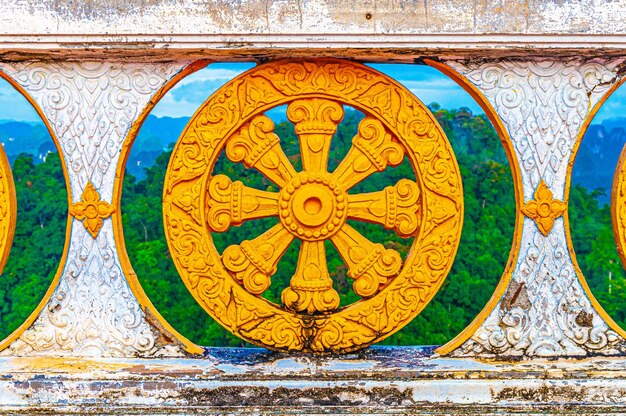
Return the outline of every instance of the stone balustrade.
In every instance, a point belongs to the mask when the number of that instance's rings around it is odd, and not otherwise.
[[[577,264],[570,237],[567,204],[573,160],[586,127],[607,98],[623,82],[626,53],[626,1],[508,1],[351,2],[349,6],[333,0],[209,2],[157,0],[68,3],[55,0],[16,2],[0,0],[0,74],[34,104],[60,150],[70,198],[68,236],[59,271],[41,304],[20,328],[0,343],[0,412],[56,411],[81,413],[252,412],[323,413],[349,411],[360,413],[443,412],[548,411],[587,408],[597,411],[624,411],[626,334],[597,303]],[[445,136],[422,104],[404,95],[397,113],[431,127],[424,130],[402,124],[392,111],[374,105],[361,90],[373,79],[402,96],[402,86],[366,71],[358,62],[418,62],[438,68],[469,92],[489,116],[504,145],[514,178],[517,210],[514,236],[508,263],[489,303],[463,332],[439,348],[368,347],[415,317],[432,298],[448,272],[458,244],[463,206],[457,164],[448,162],[445,190],[437,185],[436,164],[453,160]],[[164,196],[166,235],[182,279],[206,311],[241,338],[272,349],[220,349],[198,346],[183,337],[161,317],[141,288],[124,247],[120,206],[124,165],[137,131],[158,100],[181,79],[213,62],[242,61],[257,60],[256,81],[244,81],[264,92],[260,98],[223,87],[224,95],[240,98],[242,114],[289,102],[288,115],[306,148],[305,175],[289,170],[262,119],[226,121],[232,114],[212,124],[208,120],[220,112],[208,103],[197,113],[175,149]],[[395,189],[376,199],[351,199],[345,191],[360,174],[395,164],[393,152],[410,155],[420,180],[404,187],[415,191],[415,203],[394,206],[423,226],[397,225],[388,208]],[[213,209],[226,209],[232,224],[265,214],[279,216],[284,228],[248,246],[242,243],[220,258],[207,244],[204,203]],[[241,211],[233,194],[251,192],[234,184],[212,183],[210,168],[222,147],[287,190],[275,196],[262,194],[264,212]],[[357,206],[373,201],[388,211],[376,221],[416,238],[413,262],[394,269],[395,256],[343,227],[346,217],[365,218]],[[361,107],[370,117],[340,174],[330,175],[325,169],[324,149],[337,122],[335,100]],[[257,299],[278,259],[254,250],[268,242],[278,250],[286,238],[304,240],[302,262],[281,307]],[[324,264],[323,241],[326,235],[339,247],[366,306],[339,310],[322,271],[312,280],[310,266]],[[0,225],[9,231],[15,222],[10,182],[3,183],[0,204],[7,212]],[[620,210],[613,208],[618,245],[626,236]],[[624,205],[620,164],[613,207]],[[427,266],[427,250],[437,253],[442,264]],[[429,165],[426,141],[437,150],[436,161]],[[243,157],[231,143],[238,141],[252,150]],[[1,251],[7,256],[11,232],[4,232]],[[207,219],[209,232],[219,230],[221,219]],[[207,198],[200,190],[214,185],[221,192]],[[371,316],[384,316],[385,324],[367,322]],[[364,247],[365,254],[353,257],[353,247]],[[289,78],[287,66],[302,76]],[[10,178],[4,162],[3,181]]]

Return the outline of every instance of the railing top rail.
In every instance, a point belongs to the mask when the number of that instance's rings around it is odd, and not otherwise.
[[[339,0],[281,1],[242,0],[238,2],[186,0],[181,3],[170,0],[128,1],[115,0],[68,3],[59,0],[25,1],[0,0],[3,12],[0,18],[0,51],[21,53],[8,56],[15,59],[25,53],[60,50],[78,55],[86,50],[106,50],[134,56],[140,51],[166,55],[197,52],[210,48],[210,54],[228,54],[243,57],[268,48],[332,49],[335,57],[338,48],[392,48],[397,56],[398,50],[409,49],[457,51],[470,50],[535,50],[553,49],[568,50],[595,49],[620,51],[626,49],[626,0],[607,2],[510,1],[506,2],[483,0],[409,1],[351,1],[349,7]],[[384,54],[380,52],[373,58],[384,59]],[[345,53],[351,57],[357,52]]]

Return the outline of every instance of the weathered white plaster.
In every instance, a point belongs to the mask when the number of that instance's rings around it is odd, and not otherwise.
[[[509,133],[520,169],[524,202],[531,201],[539,182],[543,179],[557,200],[566,200],[565,187],[569,161],[583,123],[593,107],[619,79],[616,74],[624,58],[587,60],[583,59],[556,60],[549,57],[516,61],[502,61],[478,63],[455,61],[446,62],[463,75],[480,90],[494,107]],[[568,248],[563,218],[558,218],[548,236],[542,235],[533,220],[525,217],[523,225],[520,251],[512,277],[504,297],[517,291],[516,301],[509,305],[501,299],[481,326],[468,341],[454,352],[454,356],[583,356],[591,354],[623,355],[626,350],[626,341],[608,326],[593,307],[581,285]]]
[[[46,62],[22,62],[17,64],[0,63],[0,68],[26,90],[38,105],[47,119],[59,144],[68,172],[72,202],[80,202],[83,190],[89,181],[93,184],[103,200],[110,204],[122,145],[131,127],[157,91],[189,62],[179,62],[168,64],[134,64],[83,62],[50,63]],[[107,218],[95,240],[80,221],[73,219],[67,260],[62,275],[53,295],[36,320],[3,354],[9,355],[135,356],[182,355],[181,349],[177,346],[158,344],[159,330],[148,323],[124,276],[115,244],[111,218]]]
[[[556,0],[456,0],[386,1],[354,0],[349,2],[334,0],[286,0],[282,1],[256,0],[227,1],[223,0],[122,0],[69,2],[62,0],[0,0],[0,49],[21,49],[28,50],[61,47],[76,51],[85,48],[111,48],[117,53],[123,53],[119,46],[132,50],[162,48],[173,49],[208,48],[236,50],[250,48],[286,47],[297,48],[384,47],[433,48],[506,48],[521,46],[529,49],[591,47],[595,48],[626,47],[626,0],[605,1],[581,0],[562,1]]]
[[[36,402],[39,411],[120,414],[134,413],[142,409],[143,414],[183,413],[222,414],[249,412],[256,414],[318,414],[322,408],[324,414],[486,414],[495,408],[498,414],[503,412],[544,413],[585,410],[595,412],[610,411],[620,415],[626,408],[626,392],[625,365],[622,359],[605,358],[601,361],[581,360],[574,362],[536,360],[532,363],[491,363],[468,359],[429,358],[430,350],[406,348],[375,348],[361,354],[353,354],[343,357],[287,357],[280,354],[270,355],[260,349],[211,349],[211,360],[189,359],[93,359],[88,362],[89,372],[81,370],[85,360],[52,359],[43,366],[33,358],[0,359],[0,403],[5,411],[22,410]]]

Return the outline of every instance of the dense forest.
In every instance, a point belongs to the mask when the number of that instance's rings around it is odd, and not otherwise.
[[[508,259],[515,217],[515,206],[511,173],[503,149],[493,128],[484,115],[473,115],[468,109],[446,110],[433,105],[431,109],[452,143],[463,177],[465,208],[465,219],[460,247],[451,272],[439,293],[423,312],[405,328],[387,339],[384,343],[402,345],[419,344],[424,345],[445,343],[457,334],[478,314],[493,292]],[[67,210],[67,198],[58,154],[50,153],[42,163],[35,164],[32,156],[24,154],[17,157],[13,165],[19,208],[17,232],[11,254],[0,281],[0,309],[1,335],[5,336],[22,323],[40,300],[54,275],[63,247]],[[125,239],[131,261],[144,289],[157,308],[174,327],[194,342],[209,346],[244,345],[201,310],[180,280],[168,252],[163,230],[161,207],[162,186],[170,152],[166,151],[158,157],[154,166],[146,168],[144,177],[140,180],[127,172],[124,182],[122,206]],[[570,215],[578,260],[592,288],[603,305],[620,325],[626,326],[626,310],[621,301],[626,279],[613,240],[608,206],[597,203],[604,190],[591,192],[580,186],[573,186],[570,195]],[[329,169],[336,167],[347,151],[362,115],[349,109],[333,140]],[[275,223],[275,218],[248,222],[214,238],[219,251],[230,245],[258,236]],[[329,242],[327,246],[328,267],[343,305],[356,301],[344,263]],[[275,192],[277,187],[254,170],[248,170],[221,157],[214,171],[243,181],[246,185]],[[299,246],[294,242],[280,262],[271,287],[263,296],[278,303],[281,291],[286,287],[295,269]],[[400,166],[372,176],[354,188],[353,192],[369,192],[382,189],[404,177],[415,178],[410,164],[406,161]],[[378,225],[350,222],[367,238],[394,248],[405,257],[412,241],[401,238]],[[275,126],[283,148],[296,168],[300,167],[298,143],[290,122],[280,122]]]

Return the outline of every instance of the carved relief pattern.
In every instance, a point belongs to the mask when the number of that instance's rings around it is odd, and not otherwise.
[[[522,206],[521,210],[524,215],[534,220],[541,233],[545,236],[550,232],[554,224],[556,218],[561,217],[566,210],[567,206],[564,202],[554,199],[552,193],[544,181],[542,180],[536,190],[534,195],[534,199],[528,202]]]
[[[508,131],[520,168],[526,215],[540,219],[536,225],[531,218],[525,218],[522,229],[520,252],[509,285],[500,301],[482,324],[466,342],[451,355],[520,356],[524,357],[602,354],[614,354],[624,350],[624,340],[610,328],[594,308],[581,284],[569,252],[563,218],[558,218],[566,207],[558,201],[568,201],[564,191],[570,168],[568,164],[581,127],[589,111],[617,80],[616,72],[623,59],[605,59],[559,61],[548,59],[519,61],[501,61],[490,63],[464,63],[455,61],[447,63],[464,76],[480,90],[494,107]],[[533,202],[546,197],[553,202],[552,212],[542,217]],[[549,188],[555,195],[544,192]]]
[[[278,206],[277,195],[271,193],[249,188],[239,181],[232,182],[226,175],[216,175],[211,180],[207,187],[207,222],[210,230],[220,232],[227,231],[231,225],[240,225],[243,221],[277,215],[278,211]]]
[[[82,222],[93,238],[96,238],[103,224],[103,219],[110,217],[113,212],[115,212],[115,207],[100,199],[100,195],[91,182],[88,182],[81,197],[81,201],[72,205],[69,210],[70,215]]]
[[[6,263],[12,246],[16,225],[17,213],[15,188],[10,164],[3,146],[0,146],[0,275]]]
[[[70,62],[21,62],[13,64],[1,63],[1,68],[28,92],[44,113],[57,139],[67,166],[74,213],[80,216],[81,196],[89,195],[91,187],[98,190],[102,203],[110,204],[120,151],[131,126],[159,89],[188,63],[162,64],[141,63],[135,64],[87,62],[74,63]],[[106,213],[99,211],[101,222],[97,219],[81,224],[77,218],[73,221],[66,265],[52,297],[35,321],[4,353],[12,355],[74,355],[129,356],[181,355],[181,349],[175,344],[165,345],[158,329],[149,323],[124,277],[115,246],[111,218],[102,219]]]
[[[626,268],[626,179],[626,150],[623,149],[621,154],[615,171],[614,180],[611,197],[611,211],[613,232],[617,250],[622,262],[622,266]]]
[[[459,170],[447,140],[431,113],[404,88],[372,69],[356,63],[332,60],[291,61],[262,64],[223,86],[193,117],[173,152],[163,194],[168,245],[184,282],[202,307],[230,331],[251,342],[277,350],[350,351],[362,348],[395,332],[417,315],[433,297],[450,269],[459,241],[463,207]],[[343,102],[365,113],[347,156],[333,173],[326,170],[332,137],[343,116]],[[229,159],[259,171],[281,188],[277,193],[252,190],[221,175],[210,176],[222,148]],[[287,104],[287,118],[293,123],[300,142],[303,171],[297,173],[282,151],[271,120],[261,113],[268,109]],[[220,256],[212,242],[211,232],[220,232],[245,221],[268,216],[278,217],[278,224],[253,240],[228,247]],[[324,240],[330,239],[346,263],[356,291],[363,299],[342,309],[327,268]],[[381,191],[368,194],[347,194],[350,188],[373,173],[401,163],[406,155],[416,167],[417,181],[403,180]],[[396,251],[370,241],[346,223],[348,218],[381,224],[402,236],[415,238],[411,252],[404,261]],[[300,254],[295,274],[282,293],[282,307],[258,298],[269,286],[280,258],[295,239],[300,240]],[[247,194],[249,210],[243,209]]]
[[[383,191],[365,194],[349,195],[348,218],[358,219],[383,225],[386,229],[393,229],[399,236],[409,237],[417,230],[421,216],[419,199],[420,195],[419,187],[416,182],[406,179],[402,179],[394,186],[389,186]]]

